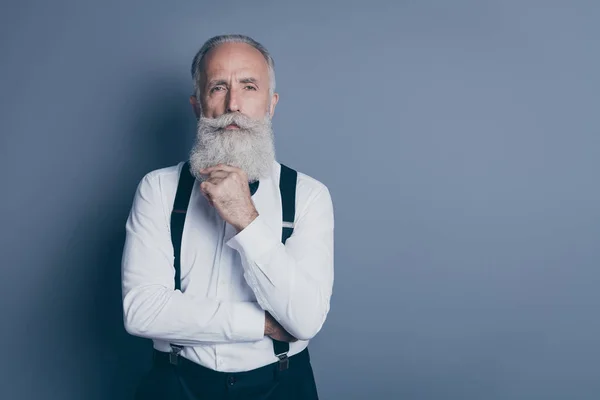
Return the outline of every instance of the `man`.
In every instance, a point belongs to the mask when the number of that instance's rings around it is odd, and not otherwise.
[[[271,122],[279,97],[275,90],[274,62],[267,50],[251,38],[240,35],[223,35],[207,40],[194,59],[192,69],[195,92],[189,99],[198,121],[197,138],[188,162],[150,172],[139,183],[126,226],[126,239],[122,263],[122,279],[124,322],[127,333],[154,340],[154,365],[141,383],[136,394],[137,399],[318,399],[307,347],[308,341],[320,331],[328,313],[333,283],[333,244],[334,222],[332,201],[327,187],[315,179],[276,162]],[[191,182],[186,196],[185,182]]]

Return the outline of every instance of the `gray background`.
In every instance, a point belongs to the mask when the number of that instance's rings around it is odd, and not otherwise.
[[[150,342],[127,335],[123,328],[120,295],[120,261],[126,220],[137,183],[146,172],[184,160],[193,139],[195,122],[187,101],[191,90],[189,64],[203,41],[215,34],[237,32],[249,34],[269,47],[275,58],[280,100],[274,121],[279,160],[321,180],[330,188],[336,209],[336,277],[331,312],[325,326],[311,345],[317,382],[323,399],[597,399],[600,394],[599,256],[600,216],[599,76],[600,4],[596,1],[494,1],[300,2],[104,1],[3,1],[0,19],[1,239],[2,349],[0,399],[130,399],[135,384],[150,363]]]

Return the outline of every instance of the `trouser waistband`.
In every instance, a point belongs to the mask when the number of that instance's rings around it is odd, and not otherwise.
[[[204,367],[179,355],[176,368],[185,375],[196,380],[209,381],[223,381],[229,386],[235,386],[239,385],[246,386],[244,383],[251,385],[260,384],[260,382],[266,383],[277,378],[279,374],[288,372],[286,371],[280,372],[278,361],[259,368],[248,371],[236,372],[225,372],[217,371]],[[289,370],[303,370],[310,365],[310,357],[307,348],[297,354],[289,357]],[[160,365],[172,365],[170,362],[170,353],[158,351],[154,348],[153,359],[155,364]]]

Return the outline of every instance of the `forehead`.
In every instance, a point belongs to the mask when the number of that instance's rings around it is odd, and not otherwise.
[[[211,79],[223,75],[242,73],[252,74],[257,78],[268,76],[268,65],[262,53],[250,45],[243,43],[225,43],[211,50],[205,55],[203,68],[206,78]]]

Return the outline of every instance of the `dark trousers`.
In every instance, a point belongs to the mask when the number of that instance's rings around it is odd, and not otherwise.
[[[279,371],[278,362],[251,371],[232,373],[218,372],[201,366],[179,356],[177,367],[169,363],[168,353],[154,351],[154,361],[152,369],[144,376],[136,392],[135,400],[219,400],[223,399],[256,400],[318,400],[317,392],[308,349],[301,352],[289,358],[289,367],[283,371]]]

